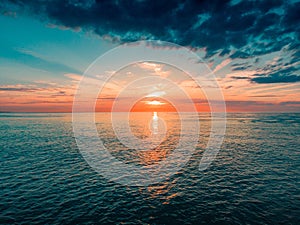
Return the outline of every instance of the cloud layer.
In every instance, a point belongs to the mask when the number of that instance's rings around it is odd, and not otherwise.
[[[152,1],[142,0],[128,1],[90,0],[86,1],[74,0],[65,1],[55,0],[37,0],[33,1],[17,0],[11,1],[7,0],[0,3],[1,13],[26,12],[48,22],[60,26],[91,31],[104,38],[120,42],[129,42],[139,40],[157,39],[172,42],[193,48],[205,48],[207,58],[217,55],[226,56],[232,59],[246,59],[253,58],[253,64],[248,62],[232,68],[237,70],[258,68],[256,63],[261,55],[277,52],[287,52],[283,56],[289,55],[288,60],[278,60],[276,68],[266,68],[261,65],[261,70],[251,78],[251,82],[262,83],[295,82],[300,81],[299,71],[300,41],[300,1],[267,0],[261,1],[244,1],[234,0],[214,1],[210,0],[196,1]]]

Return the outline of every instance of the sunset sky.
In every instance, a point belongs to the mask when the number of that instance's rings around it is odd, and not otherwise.
[[[227,1],[202,1],[198,3],[191,1],[151,1],[151,5],[146,1],[98,1],[94,0],[84,1],[75,0],[65,1],[9,1],[5,0],[0,2],[0,24],[1,28],[0,41],[0,112],[71,112],[74,93],[83,73],[93,61],[107,51],[123,43],[141,40],[159,40],[172,42],[189,48],[199,55],[214,73],[223,92],[228,112],[241,112],[264,111],[279,112],[300,111],[300,68],[299,64],[300,52],[300,1],[241,1],[237,0]],[[129,66],[120,71],[106,71],[115,74],[102,92],[97,107],[97,111],[109,111],[114,99],[124,84],[134,77],[149,74],[162,77],[176,77],[179,86],[187,90],[199,111],[209,111],[208,105],[200,88],[183,72],[170,66],[157,63],[144,62]],[[136,110],[143,108],[160,110],[163,106],[171,111],[173,107],[163,100],[167,87],[157,85],[149,87],[149,94],[136,106]],[[138,94],[139,90],[137,87],[131,94]]]

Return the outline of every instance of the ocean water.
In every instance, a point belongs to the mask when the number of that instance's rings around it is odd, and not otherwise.
[[[147,186],[133,187],[124,185],[111,181],[94,171],[84,159],[77,146],[72,130],[71,114],[21,113],[0,113],[0,224],[169,224],[300,224],[300,149],[300,113],[269,114],[257,113],[228,114],[226,135],[218,155],[207,170],[199,172],[198,167],[209,136],[210,126],[210,118],[208,114],[199,114],[199,120],[201,125],[200,140],[188,163],[173,175],[158,183]],[[109,113],[97,113],[96,120],[97,128],[105,146],[112,155],[126,163],[141,166],[151,165],[162,161],[171,153],[180,136],[180,121],[177,114],[159,113],[157,115],[163,117],[168,128],[165,139],[157,148],[144,151],[128,149],[118,141],[111,126]],[[130,117],[131,130],[139,140],[150,136],[151,130],[148,125],[149,114],[137,115]]]

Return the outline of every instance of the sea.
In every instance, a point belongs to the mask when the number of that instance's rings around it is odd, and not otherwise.
[[[162,180],[135,185],[119,182],[120,177],[111,178],[95,169],[82,153],[74,134],[71,113],[0,113],[0,224],[300,224],[300,113],[227,113],[226,118],[226,131],[223,142],[216,156],[206,170],[199,170],[199,165],[211,135],[212,119],[211,114],[201,113],[196,117],[200,125],[199,140],[187,159],[175,172],[164,175]],[[116,159],[127,165],[135,165],[135,167],[145,167],[163,163],[171,155],[177,154],[175,150],[183,132],[189,132],[181,127],[182,120],[177,113],[136,113],[129,116],[120,114],[117,124],[128,120],[131,133],[139,140],[147,139],[161,128],[151,120],[161,118],[165,133],[162,139],[149,149],[139,149],[129,148],[120,141],[114,131],[111,113],[96,113],[95,120],[96,131],[106,150]],[[145,182],[150,177],[144,176]],[[173,164],[179,163],[174,159]],[[97,151],[96,144],[93,149]]]

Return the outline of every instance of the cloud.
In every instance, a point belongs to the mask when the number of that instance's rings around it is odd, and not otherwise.
[[[27,13],[62,29],[67,29],[91,31],[103,38],[122,43],[140,40],[158,39],[172,42],[195,49],[205,49],[207,58],[217,55],[229,57],[231,59],[253,59],[253,62],[246,62],[239,66],[233,66],[233,70],[251,70],[259,65],[260,57],[269,53],[282,52],[281,58],[286,60],[279,61],[280,65],[291,64],[299,62],[300,48],[300,1],[271,0],[253,1],[215,1],[211,0],[195,1],[154,1],[146,0],[124,1],[110,1],[90,0],[86,1],[72,0],[67,1],[53,0],[37,0],[33,1],[17,0],[5,0],[0,3],[0,12],[8,12]],[[251,82],[262,83],[299,82],[298,74],[285,74],[279,66],[270,71],[266,71],[266,75],[252,77]],[[43,66],[47,65],[53,67],[53,62],[44,62],[40,58],[33,58],[40,61]],[[55,67],[61,70],[70,69],[55,63]],[[293,66],[298,70],[299,66]],[[78,71],[67,71],[77,73]]]
[[[299,101],[294,101],[288,102],[290,101],[277,102],[279,103],[274,102],[270,102],[264,101],[265,102],[259,101],[226,101],[226,106],[229,111],[256,111],[266,111],[264,112],[272,111],[276,110],[277,112],[284,111],[292,111],[297,112],[299,111],[300,103]]]
[[[226,59],[219,64],[217,65],[213,71],[213,73],[215,73],[220,70],[222,69],[229,64],[232,60],[229,58],[227,59]]]
[[[0,86],[0,93],[1,91],[10,92],[34,92],[39,90],[39,88],[32,87],[14,86],[7,85],[5,86]]]
[[[300,107],[300,101],[285,101],[287,102],[282,102],[279,104],[284,105],[299,105]]]
[[[264,112],[268,112],[276,110],[278,112],[283,111],[281,112],[288,111],[298,112],[300,108],[300,101],[288,101],[274,102],[266,101],[246,100],[226,100],[225,102],[227,110],[227,112],[255,112],[259,111]],[[197,108],[201,110],[204,109],[204,111],[209,111],[209,102],[204,98],[194,98],[193,101],[199,108]],[[178,99],[178,102],[182,103],[183,105],[186,101],[184,99]],[[221,102],[219,101],[212,101],[210,103],[215,103],[217,104]]]
[[[53,61],[48,59],[37,53],[27,49],[20,48],[16,49],[12,49],[6,48],[5,47],[1,49],[0,56],[4,57],[16,62],[24,64],[27,66],[45,71],[55,72],[58,73],[81,73],[81,72],[73,68],[59,62]]]
[[[146,97],[161,97],[167,94],[166,93],[165,91],[155,91],[157,92],[153,92],[147,95]]]
[[[0,85],[0,111],[27,112],[66,112],[71,110],[72,103],[75,90],[75,84],[54,84],[53,82],[41,81],[26,84]]]
[[[282,76],[277,74],[273,75],[273,74],[269,76],[261,76],[252,78],[251,80],[257,83],[282,83],[299,82],[300,80],[300,76],[298,75],[294,75]]]
[[[262,98],[269,98],[278,97],[278,95],[249,95],[248,97]]]
[[[260,84],[277,83],[290,83],[299,82],[300,78],[299,73],[300,65],[299,61],[294,61],[295,54],[297,56],[297,51],[286,52],[285,48],[283,50],[265,55],[255,59],[249,60],[245,59],[244,61],[240,59],[238,63],[232,64],[232,71],[236,72],[236,74],[240,73],[242,74],[248,71],[256,71],[247,77],[238,75],[231,76],[231,78],[236,79],[247,79],[252,82]]]
[[[296,74],[298,70],[296,67],[287,67],[289,68],[282,69],[278,71],[269,73],[255,74],[254,75],[250,80],[257,83],[287,83],[296,82],[300,81],[300,75]]]
[[[19,96],[23,96],[23,98],[17,100],[19,101],[17,102],[22,101],[28,97],[28,96],[33,97],[42,96],[46,98],[59,97],[66,97],[73,96],[73,92],[75,91],[75,86],[73,85],[61,85],[52,83],[48,84],[46,82],[38,81],[39,82],[34,82],[30,84],[24,84],[4,85],[0,85],[0,98],[9,98],[11,99],[15,97],[19,98]]]
[[[124,42],[146,39],[157,39],[175,42],[182,45],[194,47],[207,48],[209,55],[218,51],[225,52],[230,52],[232,48],[236,48],[235,56],[258,54],[265,48],[268,52],[280,49],[292,40],[299,42],[299,11],[300,3],[289,1],[241,1],[234,5],[232,1],[180,1],[149,1],[145,0],[127,1],[101,1],[97,0],[83,1],[74,0],[66,1],[55,0],[51,1],[47,0],[27,1],[23,0],[13,1],[6,0],[1,4],[2,10],[11,11],[18,6],[20,11],[26,11],[42,17],[47,17],[50,23],[58,26],[74,28],[79,27],[93,31],[100,36],[105,37],[109,36],[113,40]]]
[[[248,81],[249,77],[239,76],[232,76],[229,78],[240,80],[247,79]]]
[[[65,74],[63,75],[71,79],[72,80],[77,81],[77,82],[81,80],[82,78],[82,76],[81,75],[68,73],[69,74]]]
[[[139,63],[136,65],[142,69],[147,70],[154,73],[152,74],[155,75],[156,75],[167,78],[170,74],[171,73],[170,71],[165,69],[165,65],[160,63],[144,62],[143,63]]]

